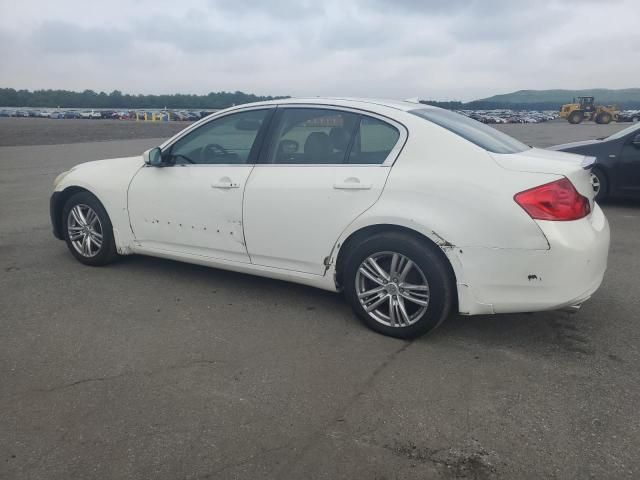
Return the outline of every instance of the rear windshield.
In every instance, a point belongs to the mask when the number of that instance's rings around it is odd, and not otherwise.
[[[490,152],[502,154],[518,153],[530,149],[531,147],[501,132],[494,128],[460,114],[446,110],[438,109],[418,109],[409,111],[413,114],[430,121],[452,132],[486,150]]]

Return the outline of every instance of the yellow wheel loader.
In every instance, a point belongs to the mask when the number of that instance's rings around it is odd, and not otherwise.
[[[560,110],[560,118],[566,118],[570,124],[578,124],[585,120],[592,120],[599,124],[607,124],[612,121],[617,121],[619,112],[615,106],[611,105],[595,105],[593,96],[582,96],[573,99],[573,102],[562,106]]]

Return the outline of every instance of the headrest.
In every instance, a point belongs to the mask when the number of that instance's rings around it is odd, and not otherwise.
[[[329,136],[323,132],[312,132],[307,138],[305,142],[304,149],[305,156],[307,157],[309,163],[325,163],[332,152],[331,142]]]

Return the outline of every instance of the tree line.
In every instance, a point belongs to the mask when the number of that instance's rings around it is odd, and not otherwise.
[[[12,88],[0,88],[0,107],[33,107],[56,108],[124,108],[141,109],[148,108],[159,109],[163,108],[206,109],[217,109],[251,102],[283,98],[287,96],[261,96],[240,91],[230,92],[211,92],[205,95],[184,94],[140,95],[125,94],[117,89],[109,93],[90,90],[79,92],[64,90],[16,90]],[[421,100],[422,103],[452,110],[485,110],[500,109],[523,110],[559,110],[560,103],[550,101],[521,103],[478,100],[469,102]],[[640,99],[618,103],[617,107],[623,109],[640,109]]]
[[[123,94],[120,90],[115,90],[109,93],[90,90],[79,92],[64,90],[16,90],[12,88],[0,88],[0,107],[36,107],[59,108],[159,108],[212,109],[224,108],[235,105],[253,102],[288,97],[260,96],[239,91],[233,92],[211,92],[205,95],[179,94],[151,95],[139,95]]]

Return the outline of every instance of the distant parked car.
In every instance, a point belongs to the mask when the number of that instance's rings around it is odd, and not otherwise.
[[[636,123],[604,139],[592,140],[564,144],[552,147],[549,149],[596,157],[596,161],[591,171],[591,178],[596,200],[601,200],[609,196],[614,197],[625,197],[640,198],[640,123]]]
[[[0,110],[0,117],[10,117],[12,116],[12,112],[8,110]]]
[[[49,113],[49,118],[56,119],[61,119],[65,118],[64,116],[64,112],[56,111],[54,111]]]
[[[101,120],[102,119],[112,119],[115,112],[111,110],[105,110],[99,112]]]
[[[621,111],[618,116],[618,121],[621,122],[636,122],[640,121],[640,110],[635,111],[631,110],[626,110],[628,111]]]
[[[84,111],[80,113],[80,118],[87,119],[98,119],[102,118],[100,112],[96,112],[93,110],[89,111]]]
[[[29,112],[25,110],[19,110],[17,111],[16,112],[16,116],[19,117],[29,117]]]
[[[65,119],[76,119],[81,118],[81,114],[79,112],[71,110],[63,112],[63,115]]]
[[[173,114],[173,120],[182,121],[187,121],[188,119],[186,112],[174,111]]]

